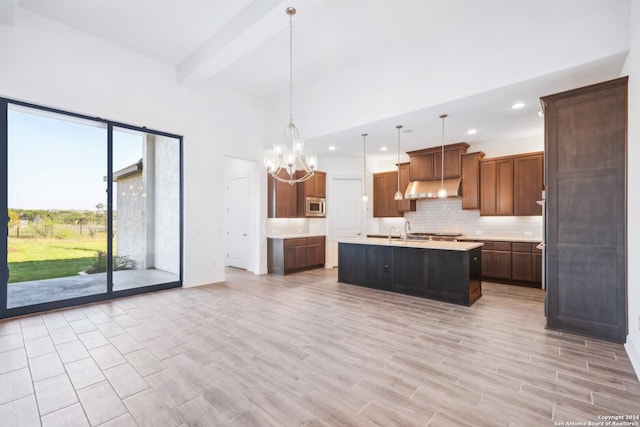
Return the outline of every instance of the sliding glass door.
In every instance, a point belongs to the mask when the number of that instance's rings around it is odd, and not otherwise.
[[[113,246],[115,255],[113,281],[114,290],[130,289],[179,280],[180,262],[180,236],[179,232],[180,190],[179,160],[180,156],[180,141],[175,138],[140,132],[134,132],[116,128],[113,134],[113,178],[114,186],[113,215],[114,233]]]
[[[10,108],[8,112],[7,191],[9,229],[7,239],[8,290],[7,295],[7,309],[107,292],[106,269],[99,266],[96,254],[107,252],[107,234],[105,218],[107,196],[104,178],[106,174],[107,133],[105,124],[70,119],[28,108]]]
[[[2,160],[5,172],[0,178],[0,209],[7,211],[7,233],[2,238],[2,260],[6,267],[0,271],[0,318],[100,300],[181,285],[182,233],[181,137],[0,98],[0,147],[5,155]]]

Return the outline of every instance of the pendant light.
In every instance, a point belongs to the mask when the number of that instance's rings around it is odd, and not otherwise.
[[[270,174],[279,181],[286,182],[292,185],[298,182],[305,181],[313,176],[318,164],[316,155],[303,156],[304,141],[300,138],[298,130],[293,122],[293,68],[292,64],[293,48],[293,31],[292,18],[296,13],[296,9],[292,7],[287,7],[286,12],[289,17],[289,83],[290,118],[288,126],[285,128],[283,141],[281,145],[274,145],[273,150],[265,154],[264,161],[264,165]],[[304,172],[301,176],[297,176],[296,171]],[[287,173],[281,174],[282,170]]]
[[[400,173],[399,169],[400,159],[400,131],[403,126],[404,125],[397,125],[396,127],[398,135],[397,152],[397,165],[398,169],[397,180],[397,191],[394,196],[394,200],[399,201],[403,200],[403,196],[401,192],[400,191]]]
[[[446,190],[444,187],[444,124],[445,118],[449,116],[447,114],[443,114],[439,116],[442,120],[442,138],[441,161],[441,188],[439,189],[437,194],[438,198],[446,198],[448,195]]]
[[[369,135],[366,133],[360,134],[363,138],[363,189],[362,202],[367,202],[368,200],[368,196],[366,190],[366,137]]]

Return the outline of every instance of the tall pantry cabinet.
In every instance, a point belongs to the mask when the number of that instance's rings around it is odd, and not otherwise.
[[[610,81],[541,98],[545,119],[545,175],[546,193],[545,252],[547,299],[547,326],[552,329],[567,331],[616,342],[625,342],[627,333],[626,268],[626,161],[627,131],[627,76]]]

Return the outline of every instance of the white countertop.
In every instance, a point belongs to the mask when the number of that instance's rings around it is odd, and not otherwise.
[[[296,238],[317,237],[325,237],[325,235],[323,234],[312,234],[306,233],[308,234],[281,234],[267,235],[266,237],[269,239],[290,239]]]
[[[429,249],[467,251],[483,246],[483,243],[456,241],[458,242],[440,241],[408,240],[405,244],[404,239],[391,239],[391,241],[387,238],[366,238],[361,237],[357,238],[344,238],[338,239],[338,243],[345,243],[371,245],[398,247],[407,247]]]
[[[486,235],[465,235],[458,237],[458,240],[463,240],[486,241],[498,241],[517,242],[521,242],[538,243],[542,242],[542,237],[514,237],[496,236]]]

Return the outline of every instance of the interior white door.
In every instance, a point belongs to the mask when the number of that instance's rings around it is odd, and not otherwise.
[[[249,189],[247,176],[227,181],[226,192],[227,209],[226,210],[227,236],[227,266],[246,269],[248,263],[247,256],[249,252],[249,241],[248,237],[249,223]]]
[[[357,178],[346,179],[336,178],[333,182],[333,189],[334,197],[333,206],[334,208],[332,218],[334,218],[333,237],[340,238],[361,236],[362,224],[362,209],[361,192],[362,184],[361,179]]]
[[[337,177],[332,180],[331,187],[331,192],[332,196],[328,214],[330,218],[329,229],[329,242],[327,264],[334,267],[338,265],[338,246],[337,239],[342,238],[352,238],[359,237],[362,231],[363,205],[361,200],[362,192],[362,182],[360,178],[339,178]]]

